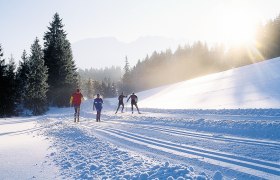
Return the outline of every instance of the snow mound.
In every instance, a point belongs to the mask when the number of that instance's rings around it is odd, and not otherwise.
[[[280,65],[280,57],[277,58],[257,63],[226,71],[205,76],[153,89],[137,93],[140,100],[139,107],[151,108],[172,109],[236,109],[240,108],[244,109],[259,108],[280,108],[280,73],[279,69]]]

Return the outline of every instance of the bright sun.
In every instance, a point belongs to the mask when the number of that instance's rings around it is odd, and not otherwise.
[[[252,23],[249,17],[244,16],[240,14],[228,14],[224,16],[223,17],[222,24],[221,29],[222,27],[222,33],[221,35],[228,44],[238,45],[239,44],[250,44],[254,40],[255,34],[255,27]]]
[[[246,11],[244,7],[227,7],[229,8],[224,8],[222,12],[216,17],[218,27],[217,28],[218,33],[215,35],[218,37],[212,37],[219,41],[229,45],[247,45],[252,44],[255,38],[256,32],[256,21],[257,21],[254,15],[254,12],[248,12],[248,8]]]

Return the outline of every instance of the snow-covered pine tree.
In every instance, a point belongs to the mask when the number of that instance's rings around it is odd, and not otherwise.
[[[31,46],[30,64],[30,70],[27,77],[28,77],[27,87],[26,100],[26,104],[28,108],[32,111],[33,115],[39,115],[44,113],[47,109],[47,97],[46,95],[48,88],[47,80],[48,76],[48,70],[46,66],[44,64],[43,54],[41,46],[40,46],[38,38],[36,38],[34,42]]]
[[[72,53],[71,46],[70,42],[66,39],[66,33],[63,29],[62,19],[59,16],[57,12],[53,17],[53,21],[50,24],[50,26],[44,36],[44,58],[46,65],[48,68],[48,72],[49,76],[48,78],[49,90],[47,94],[50,105],[61,107],[69,105],[69,98],[74,90],[75,90],[78,84],[78,76],[75,63],[73,59]]]

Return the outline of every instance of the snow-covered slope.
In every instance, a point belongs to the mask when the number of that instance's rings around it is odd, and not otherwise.
[[[139,93],[138,94],[140,100],[139,105],[140,107],[153,108],[179,109],[222,109],[227,108],[231,109],[242,108],[280,108],[280,73],[279,69],[280,65],[280,58],[273,59],[235,69],[209,75],[190,80],[185,81],[178,83],[157,88]]]

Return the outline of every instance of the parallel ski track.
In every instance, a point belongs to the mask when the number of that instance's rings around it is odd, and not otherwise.
[[[94,132],[96,130],[121,139],[149,147],[157,150],[174,154],[178,155],[183,157],[196,158],[201,161],[215,165],[229,168],[242,173],[249,174],[262,178],[269,179],[280,179],[280,164],[272,162],[249,158],[227,153],[214,151],[209,149],[201,148],[187,145],[183,144],[174,143],[170,141],[163,140],[132,133],[117,129],[113,128],[108,128],[103,126],[90,123],[80,126],[90,129],[94,128]]]
[[[160,127],[157,125],[152,125],[154,126],[148,125],[142,125],[137,124],[137,127],[141,127],[143,129],[161,131],[159,132],[168,133],[174,135],[185,136],[194,138],[205,139],[213,140],[218,141],[229,142],[233,142],[251,145],[258,145],[273,147],[279,149],[280,149],[280,143],[276,141],[260,140],[253,139],[249,138],[243,138],[224,136],[216,136],[212,134],[197,132],[195,132],[187,130],[180,130],[173,128]],[[107,121],[105,121],[109,123],[124,124],[134,125],[135,127],[135,124],[123,122]]]

